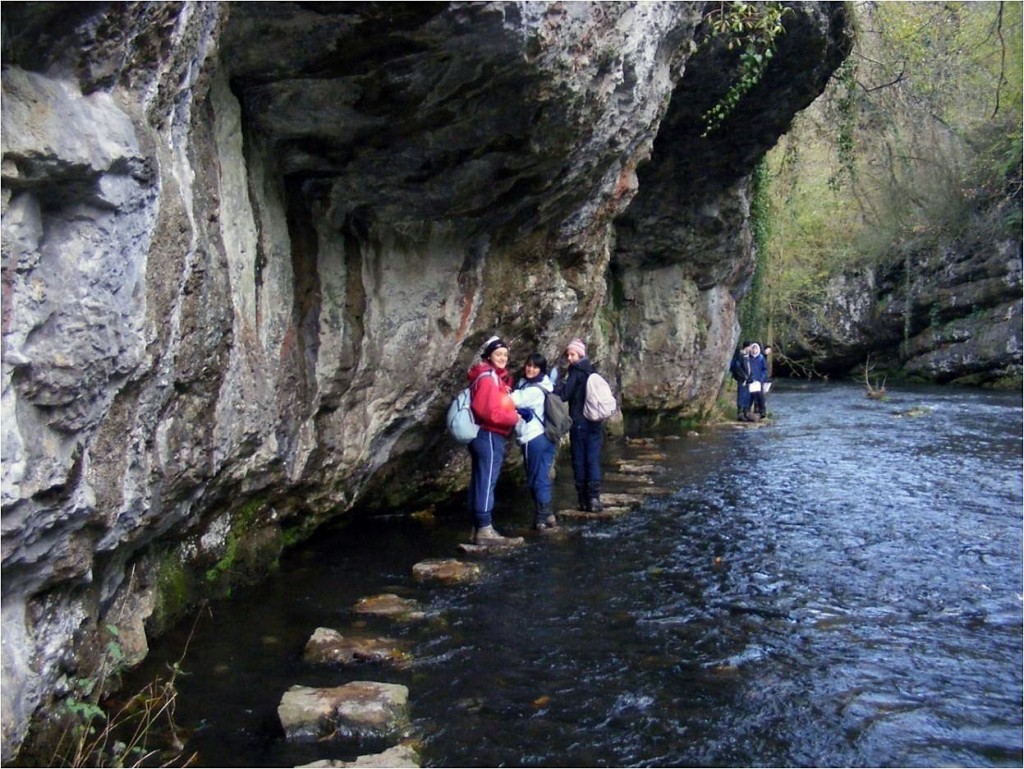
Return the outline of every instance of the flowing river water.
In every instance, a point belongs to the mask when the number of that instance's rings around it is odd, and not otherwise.
[[[198,617],[179,681],[178,716],[201,766],[289,766],[373,751],[330,742],[291,744],[284,740],[275,710],[290,685],[335,686],[355,679],[405,683],[424,766],[1021,766],[1022,756],[1022,411],[1020,394],[933,387],[898,388],[886,402],[868,400],[860,386],[782,383],[770,399],[771,423],[753,428],[724,425],[688,434],[647,428],[656,445],[639,448],[613,438],[606,441],[607,469],[618,459],[661,452],[652,483],[668,492],[648,497],[640,508],[616,520],[568,523],[559,537],[530,537],[518,551],[485,560],[486,575],[474,584],[447,586],[414,582],[410,567],[425,558],[454,557],[468,530],[466,515],[454,511],[431,518],[357,518],[285,556],[279,576],[213,604]],[[302,649],[315,627],[383,633],[410,642],[414,660],[408,668],[316,669],[302,663]],[[387,591],[421,601],[432,615],[426,622],[401,625],[351,612],[358,599]],[[504,486],[495,521],[507,533],[526,533],[531,516],[522,492]],[[190,619],[155,644],[138,680],[178,658],[193,626]],[[574,498],[567,457],[559,459],[556,497],[567,507]],[[636,489],[637,483],[607,481],[606,492]]]

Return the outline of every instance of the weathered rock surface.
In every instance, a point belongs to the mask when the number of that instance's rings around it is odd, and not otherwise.
[[[408,736],[409,727],[408,704],[408,688],[402,685],[363,681],[356,681],[338,687],[320,688],[293,686],[283,696],[278,709],[278,715],[287,738],[294,740],[323,739],[360,740],[379,739],[399,739]]]
[[[498,555],[507,554],[512,551],[525,545],[525,538],[521,536],[517,537],[503,536],[502,542],[498,543],[477,544],[473,543],[460,543],[456,546],[460,551],[467,554],[482,555]]]
[[[653,479],[647,475],[625,472],[607,472],[603,473],[603,479],[610,482],[623,483],[627,483],[646,484],[653,483]]]
[[[322,665],[339,665],[344,666],[369,663],[376,664],[388,663],[399,666],[407,662],[409,657],[404,645],[394,639],[383,637],[367,637],[345,636],[336,630],[322,627],[316,629],[307,643],[303,653],[303,658],[307,663]]]
[[[601,499],[604,505],[623,507],[635,507],[640,505],[643,501],[644,495],[640,494],[622,493],[601,493]]]
[[[535,348],[553,357],[570,337],[583,335],[628,408],[701,412],[715,399],[736,337],[735,302],[745,291],[752,262],[747,222],[749,173],[796,112],[813,99],[849,49],[844,5],[794,2],[780,49],[762,80],[719,133],[703,139],[702,114],[724,94],[738,70],[736,54],[702,32],[707,3],[123,3],[106,4],[13,3],[4,5],[2,87],[2,424],[3,760],[13,757],[37,708],[98,668],[99,629],[113,625],[135,661],[145,653],[148,634],[157,633],[198,598],[263,575],[285,546],[362,500],[427,503],[466,483],[465,453],[448,444],[439,427],[444,409],[484,339],[499,330],[512,345],[514,359]]]
[[[635,475],[643,475],[648,473],[655,472],[659,469],[656,465],[626,460],[621,460],[616,464],[620,473]]]
[[[418,752],[411,746],[402,744],[386,750],[380,753],[361,756],[353,761],[321,760],[302,765],[296,769],[312,769],[326,768],[343,769],[349,767],[370,767],[393,768],[397,769],[421,766]]]
[[[402,598],[394,594],[389,593],[375,596],[364,597],[357,602],[353,608],[356,613],[383,616],[393,618],[399,621],[412,622],[421,620],[426,617],[426,613],[419,602],[413,599]]]
[[[786,354],[822,374],[843,375],[871,360],[871,364],[928,381],[985,384],[1006,381],[1019,385],[1024,367],[1024,321],[1022,317],[1022,266],[1020,237],[996,243],[966,237],[933,251],[919,252],[870,270],[836,276],[828,283],[827,298],[818,319],[808,319],[808,332],[802,342],[791,345]]]
[[[436,581],[445,584],[460,584],[474,581],[480,577],[483,572],[481,566],[475,563],[469,563],[455,559],[445,558],[428,559],[413,565],[412,570],[412,576],[417,581]]]

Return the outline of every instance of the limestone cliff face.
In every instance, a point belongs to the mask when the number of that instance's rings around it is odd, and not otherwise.
[[[703,139],[701,115],[722,96],[735,73],[734,54],[701,33],[705,3],[228,3],[16,4],[3,9],[3,758],[17,751],[33,712],[95,673],[103,627],[114,626],[131,663],[146,653],[146,637],[200,596],[264,573],[283,547],[367,496],[442,496],[464,480],[463,457],[441,435],[442,413],[484,338],[500,331],[518,358],[535,348],[555,357],[570,337],[583,335],[630,408],[700,412],[713,402],[736,334],[735,307],[752,269],[747,197],[750,170],[799,110],[817,95],[848,49],[844,6],[794,2],[780,50],[766,76],[716,138]]]
[[[789,345],[786,353],[823,373],[843,375],[871,360],[872,365],[929,382],[1019,386],[1022,372],[1022,309],[1021,238],[1009,237],[993,241],[992,233],[1003,229],[989,220],[1005,217],[1009,209],[1020,210],[1020,200],[1009,200],[1003,208],[978,215],[958,240],[892,257],[880,266],[834,277],[828,284],[827,299],[816,318],[807,318],[807,333],[800,343]]]

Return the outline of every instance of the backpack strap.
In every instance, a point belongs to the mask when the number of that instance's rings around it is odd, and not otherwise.
[[[500,382],[494,369],[490,369],[482,373],[475,378],[471,384],[471,388],[475,388],[478,382],[483,378],[489,375],[493,375],[496,381]]]
[[[550,393],[536,383],[531,383],[527,386],[538,388],[542,393],[543,397],[546,405],[546,400],[549,394]],[[535,416],[539,418],[542,424],[546,423],[545,417],[544,413],[538,414],[536,409],[531,408]],[[543,407],[542,410],[543,413]]]
[[[469,387],[470,397],[470,404],[472,404],[477,394],[478,386],[479,381],[490,374],[493,374],[496,382],[500,383],[500,382],[494,369],[489,370],[484,372],[477,376],[471,383]]]

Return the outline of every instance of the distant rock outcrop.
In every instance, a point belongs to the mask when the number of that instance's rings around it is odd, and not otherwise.
[[[148,634],[156,633],[198,597],[223,592],[233,581],[259,579],[287,543],[300,541],[318,524],[372,496],[385,504],[447,496],[465,482],[464,452],[453,451],[440,430],[443,410],[482,341],[498,330],[511,345],[514,362],[535,348],[553,357],[571,337],[583,335],[628,408],[701,412],[715,400],[736,335],[735,302],[745,292],[752,265],[748,194],[750,172],[799,110],[812,101],[849,50],[847,11],[841,3],[792,3],[772,65],[718,133],[704,139],[702,115],[721,98],[738,72],[738,54],[705,34],[701,17],[718,3],[38,3],[4,4],[2,134],[3,760],[18,752],[32,715],[97,670],[102,628],[114,627],[130,664],[146,654]]]
[[[814,318],[806,318],[806,332],[801,340],[789,345],[785,353],[799,365],[820,374],[843,375],[871,361],[872,366],[928,382],[1020,387],[1024,360],[1022,303],[1022,246],[1020,236],[993,240],[992,233],[1000,228],[983,220],[1006,212],[992,211],[974,221],[961,239],[893,257],[880,266],[834,277],[827,286],[827,300]],[[1010,203],[1019,210],[1019,200]]]

